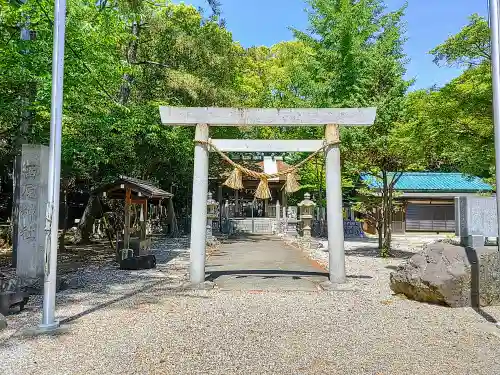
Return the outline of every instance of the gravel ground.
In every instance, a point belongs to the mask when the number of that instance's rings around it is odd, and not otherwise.
[[[371,237],[363,239],[348,239],[344,242],[346,257],[346,272],[348,278],[361,278],[360,285],[368,292],[374,293],[380,296],[387,296],[391,294],[389,286],[389,274],[395,270],[402,262],[409,258],[422,249],[425,244],[431,243],[446,238],[445,236],[431,235],[411,235],[407,236],[399,235],[395,235],[393,239],[392,250],[393,257],[387,258],[382,258],[378,256],[378,243],[376,238]],[[328,241],[323,239],[319,241],[323,247],[305,250],[310,258],[315,260],[326,269],[328,269]]]
[[[81,268],[71,274],[70,283],[70,288],[58,293],[56,297],[57,317],[62,321],[73,318],[84,312],[126,297],[133,293],[147,289],[154,285],[159,284],[166,288],[176,288],[186,281],[187,271],[189,263],[188,238],[176,239],[158,238],[153,242],[151,250],[158,260],[156,269],[136,271],[129,271],[119,270],[117,264],[112,261],[107,261],[100,265],[95,264]],[[25,310],[18,314],[8,316],[8,329],[0,332],[0,344],[8,338],[29,326],[34,327],[40,323],[41,317],[42,296],[32,295]]]
[[[125,281],[112,278],[111,286],[88,293],[89,287],[61,293],[58,316],[70,316],[94,306],[93,312],[75,316],[66,325],[68,329],[57,336],[16,337],[0,342],[0,374],[245,374],[423,374],[481,374],[496,375],[500,373],[500,336],[495,327],[472,309],[452,309],[422,304],[394,297],[388,288],[387,274],[410,253],[403,240],[399,259],[386,260],[374,257],[369,243],[348,244],[347,266],[349,281],[341,292],[263,292],[182,291],[175,287],[185,275],[186,251],[178,245],[161,244],[177,249],[178,257],[159,266],[159,270],[136,272],[134,281],[124,285],[121,291],[115,289]],[[8,318],[20,327],[28,315],[37,311],[34,305],[28,312]],[[500,308],[488,308],[485,313],[500,318]],[[118,301],[98,307],[105,299]],[[143,287],[141,292],[128,295],[131,291]],[[64,301],[66,294],[75,300]],[[109,277],[118,273],[110,269]]]

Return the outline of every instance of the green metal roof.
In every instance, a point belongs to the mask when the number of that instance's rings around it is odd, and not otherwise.
[[[447,192],[488,192],[493,190],[492,186],[484,182],[480,178],[459,173],[425,172],[404,172],[398,181],[395,186],[395,190],[402,191],[408,191]],[[382,189],[382,181],[371,175],[366,174],[362,174],[360,178],[367,184],[369,188],[378,189]],[[389,180],[390,182],[394,173],[389,173]]]

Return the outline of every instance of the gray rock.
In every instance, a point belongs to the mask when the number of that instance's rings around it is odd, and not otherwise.
[[[13,277],[0,278],[0,292],[14,292],[23,291],[28,292],[31,294],[43,294],[44,282],[43,277],[33,278],[28,278],[16,276],[11,276]],[[74,288],[74,281],[70,279],[68,275],[58,275],[56,281],[56,292],[70,288]]]
[[[403,294],[413,300],[437,304],[453,307],[462,307],[469,306],[476,307],[500,304],[500,257],[497,247],[483,247],[475,249],[440,242],[427,245],[421,253],[415,255],[390,275],[390,287],[397,294]]]
[[[18,307],[19,311],[23,310],[25,305],[29,302],[29,293],[25,292],[17,291],[15,292],[0,292],[0,314],[7,315],[12,307]]]
[[[4,315],[0,314],[0,331],[2,331],[2,330],[7,328],[7,321]]]

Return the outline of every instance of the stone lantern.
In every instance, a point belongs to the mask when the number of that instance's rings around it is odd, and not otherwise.
[[[207,224],[206,228],[207,234],[207,241],[212,241],[213,239],[213,235],[212,230],[213,220],[217,219],[218,217],[218,202],[213,199],[212,194],[211,192],[208,193],[207,206]]]
[[[300,209],[300,218],[302,222],[303,228],[303,235],[304,239],[310,239],[311,235],[311,228],[312,220],[314,212],[314,209],[316,205],[310,198],[310,194],[305,192],[304,199],[298,205]]]

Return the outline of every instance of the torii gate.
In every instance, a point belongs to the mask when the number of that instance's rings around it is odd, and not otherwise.
[[[205,280],[206,228],[209,161],[209,126],[289,126],[326,125],[325,140],[262,140],[212,139],[211,143],[222,151],[253,152],[314,152],[323,146],[325,141],[329,143],[339,140],[339,126],[368,126],[374,123],[376,115],[376,108],[345,109],[326,108],[320,109],[263,109],[172,107],[160,106],[161,122],[166,125],[196,125],[195,141],[203,141],[195,144],[194,161],[190,255],[190,280],[193,285],[202,284]],[[346,279],[344,244],[340,152],[338,144],[332,144],[326,148],[326,193],[328,225],[329,279],[331,283],[344,283]]]

